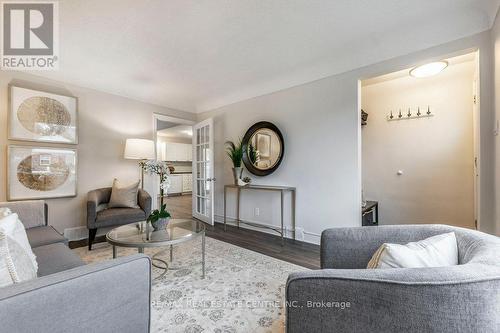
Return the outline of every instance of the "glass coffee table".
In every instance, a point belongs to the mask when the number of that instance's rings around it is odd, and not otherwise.
[[[152,265],[165,271],[154,279],[161,279],[169,270],[169,265],[165,260],[158,258],[168,250],[170,251],[170,263],[173,259],[173,245],[190,241],[201,237],[202,247],[202,259],[201,263],[202,267],[202,278],[205,278],[205,227],[204,223],[196,220],[188,219],[171,219],[166,229],[154,231],[150,224],[148,229],[145,222],[134,223],[118,227],[113,229],[106,234],[106,239],[108,243],[112,245],[113,253],[113,258],[116,258],[116,247],[120,247],[137,248],[139,253],[144,253],[144,248],[163,248],[151,257]],[[170,269],[176,269],[171,267]]]

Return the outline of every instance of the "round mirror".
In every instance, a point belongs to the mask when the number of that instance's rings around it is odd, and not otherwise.
[[[282,160],[284,153],[284,147],[283,136],[277,127],[273,124],[269,122],[259,122],[250,127],[243,139],[243,148],[244,150],[243,161],[248,171],[255,175],[262,176],[268,175],[275,171],[279,166]]]

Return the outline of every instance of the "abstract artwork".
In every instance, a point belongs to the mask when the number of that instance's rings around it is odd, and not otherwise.
[[[76,171],[77,161],[76,150],[64,148],[53,148],[22,146],[8,146],[8,200],[36,199],[64,197],[76,196]]]
[[[77,101],[76,97],[53,94],[35,90],[10,85],[9,139],[42,142],[77,144]]]

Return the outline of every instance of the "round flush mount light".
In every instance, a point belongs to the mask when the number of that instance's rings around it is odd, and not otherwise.
[[[444,70],[448,65],[448,61],[437,61],[439,62],[434,62],[418,66],[410,70],[410,74],[412,77],[421,78],[432,76],[437,74]]]

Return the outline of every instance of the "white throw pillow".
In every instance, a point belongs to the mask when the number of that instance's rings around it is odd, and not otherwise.
[[[367,268],[410,268],[437,267],[458,265],[458,250],[455,232],[433,236],[418,242],[411,242],[405,245],[385,243],[379,247],[369,262]]]
[[[109,203],[107,208],[139,208],[137,202],[138,192],[140,181],[134,183],[129,185],[125,185],[116,179],[114,179]]]
[[[33,279],[37,277],[37,274],[30,257],[20,244],[10,237],[6,235],[4,231],[0,229],[0,287],[1,287]]]
[[[1,207],[0,210],[0,218],[2,218],[11,214],[12,214],[11,210],[9,208],[5,207]]]
[[[33,267],[36,273],[38,271],[38,267],[35,254],[33,252],[29,243],[25,228],[21,221],[19,220],[18,215],[15,213],[3,217],[2,219],[0,216],[0,230],[7,236],[11,238],[21,246],[29,257],[32,262]]]

